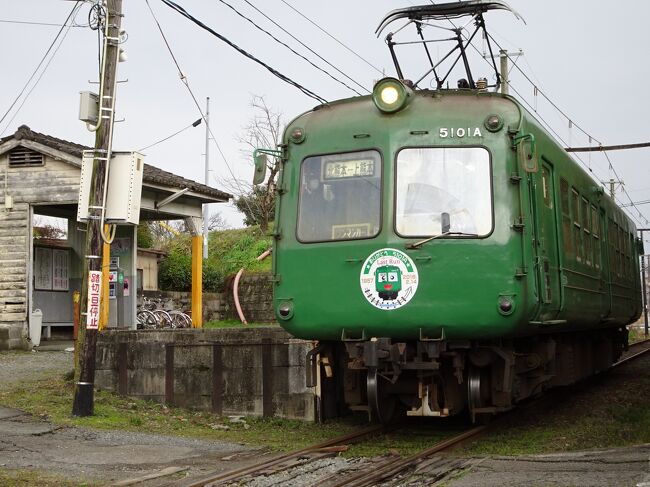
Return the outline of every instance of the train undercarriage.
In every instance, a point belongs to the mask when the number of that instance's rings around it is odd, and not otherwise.
[[[610,328],[596,331],[541,335],[493,341],[446,340],[398,341],[386,338],[346,342],[322,342],[309,356],[311,382],[319,374],[321,395],[319,416],[321,420],[342,415],[350,411],[367,411],[371,420],[386,423],[400,416],[421,416],[442,417],[468,413],[472,421],[481,421],[497,413],[511,409],[520,401],[540,394],[548,388],[568,385],[609,368],[627,347],[627,330],[623,328]]]

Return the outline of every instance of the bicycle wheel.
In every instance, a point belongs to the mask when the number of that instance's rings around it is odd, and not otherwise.
[[[156,329],[158,326],[158,321],[154,313],[146,309],[142,309],[137,312],[136,316],[138,324],[138,328],[145,329]]]
[[[167,311],[161,309],[157,309],[152,312],[155,316],[158,322],[159,328],[172,328],[173,324],[172,319]]]
[[[169,312],[169,314],[172,320],[172,327],[177,328],[191,328],[191,318],[187,315],[181,311],[174,310]]]

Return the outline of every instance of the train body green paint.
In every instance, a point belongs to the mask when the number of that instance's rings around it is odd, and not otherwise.
[[[275,274],[274,305],[289,300],[294,304],[290,320],[277,316],[282,326],[298,338],[328,340],[347,338],[391,337],[395,340],[447,339],[452,340],[488,340],[624,326],[638,318],[642,307],[634,224],[514,98],[500,94],[465,90],[415,91],[407,107],[393,114],[381,113],[368,95],[323,105],[294,119],[285,130],[283,165],[279,181],[273,270]],[[417,290],[405,304],[386,309],[372,305],[362,291],[365,279],[375,278],[361,275],[361,267],[370,254],[384,248],[400,250],[417,266]],[[411,248],[412,244],[442,232],[443,219],[450,219],[452,232]],[[488,131],[487,117],[497,115],[503,127]],[[289,137],[294,129],[301,128],[305,136],[296,143]],[[499,307],[505,299],[512,305],[507,310]]]

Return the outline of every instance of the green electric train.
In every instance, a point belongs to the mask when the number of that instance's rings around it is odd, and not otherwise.
[[[643,250],[633,222],[516,99],[466,78],[454,90],[440,84],[424,90],[405,80],[398,65],[398,78],[384,78],[375,84],[372,94],[326,103],[297,117],[287,126],[282,143],[273,257],[274,305],[279,323],[294,336],[320,342],[310,359],[313,367],[324,367],[322,417],[341,413],[340,408],[368,410],[375,419],[387,422],[398,409],[412,416],[447,416],[469,411],[473,418],[503,411],[549,387],[569,384],[610,367],[627,345],[627,326],[641,315],[641,299],[638,257]],[[483,29],[482,14],[504,3],[472,1],[410,8],[392,12],[386,19],[443,19],[460,4]],[[262,157],[255,167],[263,174]]]

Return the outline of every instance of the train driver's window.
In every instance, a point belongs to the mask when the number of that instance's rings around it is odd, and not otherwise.
[[[300,179],[301,184],[298,208],[297,236],[298,240],[305,243],[369,238],[376,236],[380,229],[381,201],[381,157],[379,152],[371,150],[357,152],[307,157],[302,163]]]
[[[403,149],[397,154],[396,185],[396,232],[403,237],[425,237],[439,235],[449,232],[453,236],[461,234],[478,237],[489,235],[493,228],[490,156],[486,149],[475,147],[461,147],[457,148],[411,148]]]

